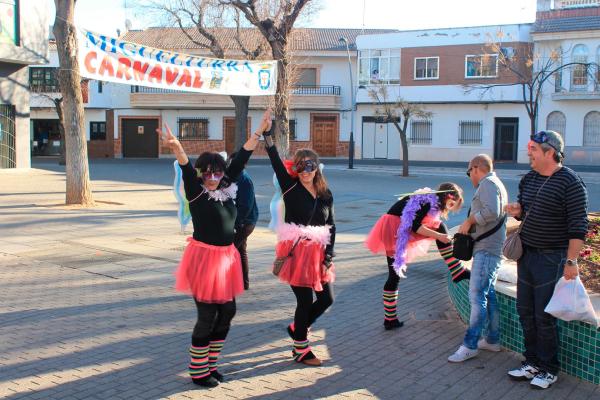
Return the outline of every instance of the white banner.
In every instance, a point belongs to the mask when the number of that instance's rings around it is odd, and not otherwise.
[[[156,49],[79,29],[79,56],[80,72],[83,77],[96,80],[142,86],[185,91],[218,94],[248,96],[274,95],[276,91],[277,69],[277,61],[224,60],[184,54],[171,51]]]

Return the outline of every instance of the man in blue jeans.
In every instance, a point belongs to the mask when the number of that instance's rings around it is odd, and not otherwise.
[[[528,147],[528,154],[532,170],[522,178],[519,184],[518,202],[507,205],[507,213],[522,221],[520,235],[523,246],[523,255],[518,261],[517,308],[524,336],[525,360],[521,367],[507,372],[512,379],[530,381],[531,386],[537,389],[546,389],[556,382],[559,369],[558,353],[559,343],[556,319],[544,311],[552,296],[556,282],[563,276],[566,280],[574,279],[578,274],[577,260],[585,239],[588,227],[587,207],[588,203],[587,191],[584,182],[574,171],[562,165],[564,154],[564,141],[559,133],[552,131],[542,131],[531,135]]]
[[[472,159],[469,164],[467,174],[476,190],[472,200],[469,216],[459,228],[459,233],[470,234],[476,239],[485,233],[492,233],[474,243],[473,258],[469,287],[469,297],[471,308],[469,326],[462,344],[455,353],[448,357],[449,362],[462,362],[476,356],[479,349],[497,352],[500,351],[499,338],[499,316],[495,290],[495,286],[498,270],[501,264],[502,246],[506,236],[504,207],[507,203],[507,193],[505,187],[493,170],[493,163],[490,157],[484,153]],[[480,339],[482,332],[488,319],[488,328],[487,337]]]

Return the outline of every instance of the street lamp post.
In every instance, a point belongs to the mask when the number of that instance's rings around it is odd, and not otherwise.
[[[349,72],[350,79],[351,95],[351,125],[349,141],[349,153],[348,168],[353,170],[354,158],[354,122],[355,116],[354,116],[356,104],[355,93],[353,82],[352,66],[348,40],[344,37],[341,37],[338,41],[345,44],[347,52]]]

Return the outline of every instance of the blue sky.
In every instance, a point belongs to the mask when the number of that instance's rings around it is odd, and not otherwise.
[[[536,0],[363,0],[318,0],[320,8],[309,21],[303,21],[303,26],[337,28],[359,28],[363,27],[368,28],[389,28],[405,30],[445,27],[455,27],[534,22]],[[114,35],[117,29],[123,30],[126,18],[130,20],[134,29],[141,29],[157,23],[144,17],[144,13],[130,6],[135,2],[131,0],[78,0],[76,7],[76,23],[82,27],[104,34]],[[49,1],[53,16],[54,12],[53,1]]]

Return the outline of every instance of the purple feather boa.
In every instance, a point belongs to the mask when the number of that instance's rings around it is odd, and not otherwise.
[[[393,266],[398,276],[405,278],[404,272],[406,272],[406,248],[411,234],[413,221],[415,220],[416,214],[423,205],[430,204],[431,207],[428,215],[434,215],[439,214],[438,196],[435,194],[418,194],[419,191],[432,191],[428,187],[418,191],[410,197],[403,210],[401,217],[401,221],[397,233],[396,247]]]

